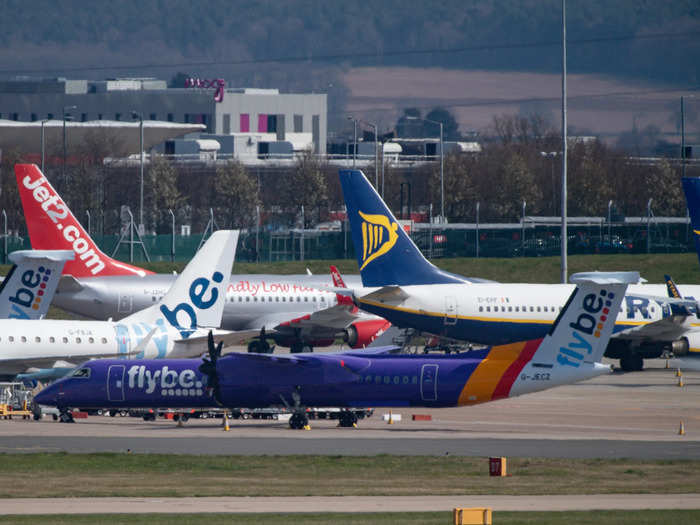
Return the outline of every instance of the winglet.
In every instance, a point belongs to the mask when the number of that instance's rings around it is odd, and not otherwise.
[[[664,275],[664,279],[666,284],[668,296],[671,298],[682,299],[682,296],[677,286],[673,280],[669,275]]]
[[[32,247],[38,250],[73,250],[76,255],[75,260],[67,262],[63,270],[65,274],[81,277],[124,275],[135,275],[144,276],[153,272],[115,260],[101,251],[54,189],[38,167],[34,164],[15,164],[15,171],[18,187]]]

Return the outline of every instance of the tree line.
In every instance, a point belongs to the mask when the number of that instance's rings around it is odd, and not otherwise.
[[[170,233],[172,209],[178,224],[190,224],[193,232],[202,232],[213,210],[218,227],[255,228],[259,214],[262,227],[270,228],[311,227],[334,218],[344,205],[336,167],[312,155],[301,156],[291,168],[248,167],[234,160],[214,167],[198,163],[178,163],[155,154],[144,173],[144,220],[147,232]],[[445,211],[450,222],[474,222],[478,202],[482,221],[507,222],[519,220],[525,200],[527,215],[558,216],[560,212],[561,146],[559,136],[539,117],[503,116],[494,118],[493,139],[482,144],[481,154],[448,154],[444,160]],[[568,150],[568,212],[570,216],[605,216],[611,199],[615,216],[645,216],[649,199],[656,216],[685,216],[686,206],[680,182],[680,165],[663,159],[653,163],[643,163],[601,141],[571,141]],[[121,147],[114,138],[97,131],[84,142],[69,149],[69,160],[64,173],[61,156],[49,153],[46,174],[81,222],[85,223],[89,212],[93,232],[108,234],[119,232],[124,220],[123,206],[129,206],[138,222],[140,179],[138,163],[127,165],[103,163]],[[397,216],[413,211],[427,216],[430,205],[437,216],[441,202],[439,157],[412,168],[384,164],[384,197]],[[0,168],[0,207],[7,212],[9,229],[24,232],[25,228],[14,175],[14,163],[37,160],[18,151],[4,151]],[[700,168],[688,164],[687,175],[700,177]],[[375,166],[363,168],[370,181],[374,181]]]

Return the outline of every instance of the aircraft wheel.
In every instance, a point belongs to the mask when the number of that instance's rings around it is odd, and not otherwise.
[[[302,348],[302,352],[306,353],[310,353],[313,352],[313,347],[310,345],[303,345]]]
[[[297,342],[292,344],[290,347],[290,353],[300,353],[304,351],[304,345],[301,343]]]
[[[639,371],[643,370],[643,358],[639,354],[633,353],[628,353],[620,359],[620,367],[625,371]]]
[[[261,353],[260,345],[260,341],[256,340],[254,340],[248,343],[248,352],[251,353]]]
[[[59,418],[60,422],[65,423],[73,423],[75,422],[73,417],[69,410],[61,410]]]
[[[307,417],[304,413],[294,413],[290,418],[289,422],[290,428],[295,429],[302,429],[308,425],[309,421]]]
[[[344,411],[340,413],[339,420],[339,426],[347,428],[352,427],[356,424],[358,419],[354,412],[350,411]]]

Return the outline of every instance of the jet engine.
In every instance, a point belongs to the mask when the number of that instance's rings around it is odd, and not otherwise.
[[[374,320],[359,321],[355,322],[344,330],[344,341],[352,348],[363,348],[370,344],[390,327],[391,323],[383,319],[372,319]]]

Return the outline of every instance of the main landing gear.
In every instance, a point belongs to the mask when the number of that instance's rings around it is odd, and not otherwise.
[[[355,427],[357,423],[358,419],[356,414],[352,411],[348,410],[342,410],[339,415],[339,426],[346,428]]]
[[[308,427],[309,423],[309,419],[304,411],[295,411],[290,418],[289,423],[291,429],[300,430]]]
[[[60,408],[59,411],[59,422],[66,423],[75,423],[72,413],[69,409],[65,408]]]

